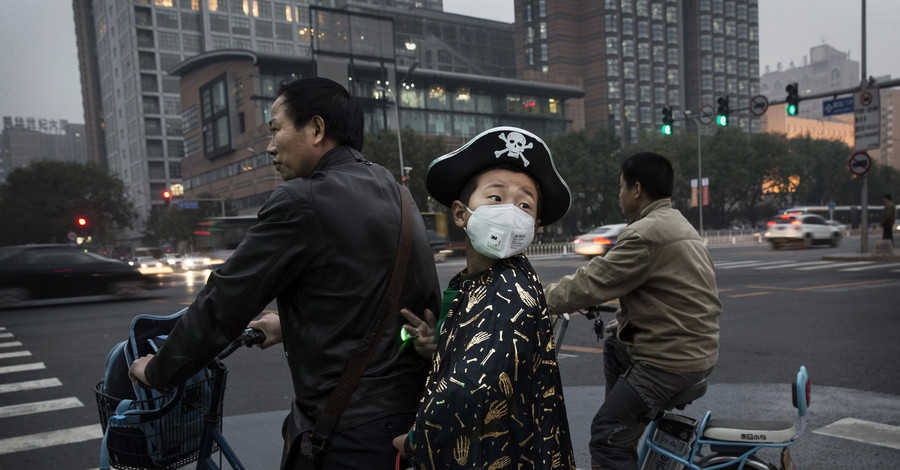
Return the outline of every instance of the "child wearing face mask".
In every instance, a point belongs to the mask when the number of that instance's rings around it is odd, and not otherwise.
[[[557,221],[568,211],[571,201],[570,190],[555,169],[549,149],[541,139],[525,130],[512,127],[499,127],[483,132],[459,149],[432,161],[426,176],[426,187],[433,198],[450,207],[454,223],[466,231],[466,268],[455,276],[444,293],[443,307],[437,323],[437,348],[413,430],[395,440],[395,445],[416,469],[509,468],[572,469],[575,467],[550,320],[540,281],[524,253],[539,227]]]

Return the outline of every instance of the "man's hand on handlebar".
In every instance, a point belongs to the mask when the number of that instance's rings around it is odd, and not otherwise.
[[[137,359],[132,364],[128,373],[129,379],[134,383],[145,387],[150,388],[145,375],[145,370],[146,366],[153,357],[152,353]]]
[[[268,313],[257,320],[251,321],[248,325],[250,328],[262,331],[267,339],[258,345],[261,349],[265,349],[269,347],[282,342],[282,333],[280,319],[278,314]]]

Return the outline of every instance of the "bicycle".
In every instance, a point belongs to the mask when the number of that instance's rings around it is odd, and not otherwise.
[[[806,416],[810,402],[811,386],[806,366],[801,366],[792,384],[792,404],[798,411],[798,430],[792,421],[761,421],[757,420],[713,419],[711,411],[706,411],[699,423],[696,419],[673,412],[673,410],[684,410],[689,404],[705,395],[708,381],[703,380],[676,394],[650,422],[638,447],[638,468],[645,470],[713,470],[725,468],[739,470],[746,468],[757,470],[795,470],[790,450],[806,430]],[[615,307],[600,304],[578,312],[595,321],[594,329],[600,341],[605,333],[614,334],[618,323],[614,319],[604,326],[600,313],[618,311]],[[765,460],[758,455],[759,451],[769,448],[781,449],[780,463],[774,464]],[[568,324],[569,317],[567,313],[556,334],[558,349]]]
[[[242,335],[231,343],[207,365],[205,370],[169,394],[133,401],[114,396],[102,381],[94,387],[101,424],[105,435],[101,449],[101,468],[113,468],[127,470],[175,470],[196,461],[196,469],[220,470],[223,456],[233,470],[245,470],[244,466],[222,434],[222,409],[227,368],[222,361],[238,349],[261,343],[265,340],[265,333],[247,328]],[[171,317],[144,317],[169,321],[182,312]],[[220,452],[218,465],[212,457]]]

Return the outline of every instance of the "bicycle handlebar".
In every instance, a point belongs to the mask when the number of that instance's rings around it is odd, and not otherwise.
[[[250,328],[246,328],[243,334],[230,343],[216,358],[219,360],[225,359],[242,346],[250,347],[256,344],[259,344],[265,341],[266,335],[260,330]]]

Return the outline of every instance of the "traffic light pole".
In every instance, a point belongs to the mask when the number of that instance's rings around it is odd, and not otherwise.
[[[690,110],[684,110],[685,119],[693,121],[697,130],[697,140],[698,168],[697,191],[698,213],[699,217],[698,224],[698,231],[702,240],[704,238],[703,219],[703,194],[702,171],[701,131],[699,120],[697,117],[692,117]]]

